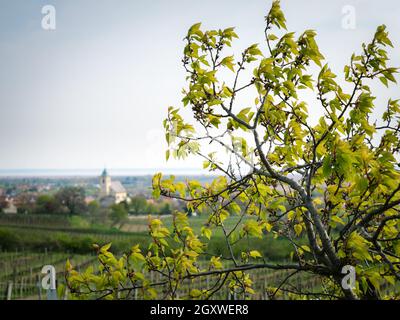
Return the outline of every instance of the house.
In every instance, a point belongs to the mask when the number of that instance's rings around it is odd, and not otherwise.
[[[12,198],[8,198],[7,200],[8,204],[7,208],[3,209],[3,212],[6,214],[16,214],[17,212],[17,207],[16,207],[13,199]]]
[[[87,205],[96,200],[96,197],[92,196],[86,196],[84,200]]]
[[[113,204],[117,204],[124,201],[128,201],[128,197],[127,192],[123,185],[122,185],[120,181],[112,181],[111,177],[108,173],[106,169],[104,169],[100,177],[100,185],[99,200],[100,204],[104,207]]]

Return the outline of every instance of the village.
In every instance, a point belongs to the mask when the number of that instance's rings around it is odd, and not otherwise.
[[[144,215],[158,212],[160,214],[171,214],[172,210],[179,207],[178,201],[170,200],[155,201],[151,196],[151,176],[119,176],[113,179],[105,168],[97,177],[76,176],[70,177],[26,177],[22,178],[14,177],[4,177],[0,178],[0,214],[27,214],[32,213],[47,214],[63,214],[65,211],[56,212],[50,208],[43,210],[43,206],[37,209],[37,203],[51,196],[60,195],[60,191],[71,190],[77,191],[77,201],[81,201],[81,206],[86,208],[89,212],[92,207],[106,208],[123,203],[131,204],[132,208],[129,212],[135,215]]]

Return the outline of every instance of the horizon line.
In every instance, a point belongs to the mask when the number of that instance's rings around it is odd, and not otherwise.
[[[1,169],[0,167],[0,177],[34,177],[69,176],[96,176],[101,174],[101,171],[105,168],[23,168]],[[209,175],[216,175],[214,173],[197,168],[116,168],[107,168],[111,175],[118,176],[141,175],[152,175],[158,172],[161,172],[165,174],[178,174]]]

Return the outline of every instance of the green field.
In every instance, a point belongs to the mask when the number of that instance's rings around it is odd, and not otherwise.
[[[139,243],[145,249],[150,243],[151,239],[147,233],[148,217],[131,217],[123,229],[140,230],[136,232],[129,232],[110,227],[86,223],[84,218],[74,218],[62,216],[24,215],[7,216],[1,215],[0,220],[0,289],[2,293],[0,299],[6,299],[9,286],[12,281],[11,299],[45,299],[45,295],[38,286],[38,282],[42,265],[50,264],[54,265],[58,274],[57,278],[60,285],[64,282],[63,269],[67,258],[71,259],[73,265],[80,269],[96,261],[94,243],[101,245],[111,242],[112,247],[111,251],[117,255],[129,251],[132,245]],[[252,249],[258,250],[267,261],[281,262],[289,260],[290,245],[289,241],[273,239],[269,234],[262,239],[254,238],[241,240],[233,248],[236,255],[248,249],[250,240]],[[285,273],[273,271],[257,270],[251,273],[254,278],[257,295],[252,298],[264,299],[266,286],[284,277]],[[216,229],[206,250],[207,254],[218,256],[227,257],[229,253],[222,231]],[[200,233],[201,227],[207,222],[205,216],[199,216],[188,219],[195,232]],[[206,282],[199,282],[189,283],[180,290],[183,297],[189,288],[205,286]],[[315,285],[316,278],[310,279],[306,274],[293,279],[297,281],[303,281],[311,286]],[[238,217],[231,217],[226,220],[225,227],[229,230],[235,226]],[[172,227],[172,217],[160,217],[167,227]],[[227,299],[229,295],[228,291],[222,291],[214,298]],[[203,281],[213,282],[211,278]]]
[[[69,219],[56,216],[53,222],[49,216],[39,216],[21,217],[17,216],[4,218],[0,217],[0,249],[5,250],[37,250],[42,251],[46,249],[50,251],[89,254],[93,252],[93,243],[101,245],[112,242],[112,252],[121,253],[130,249],[133,244],[140,243],[142,247],[146,247],[151,241],[147,230],[148,219],[143,217],[137,218],[131,218],[125,227],[129,229],[137,229],[142,230],[137,232],[128,232],[119,230],[115,228],[82,225],[84,227],[74,226],[69,223]],[[289,242],[281,239],[274,239],[268,235],[262,239],[252,238],[251,243],[253,248],[261,252],[266,259],[277,261],[288,259],[291,246]],[[221,229],[215,229],[208,247],[208,252],[217,255],[228,255],[228,249]],[[190,224],[196,233],[200,234],[201,227],[206,223],[206,216],[198,216],[189,218]],[[235,254],[239,253],[247,248],[250,240],[243,239],[234,246]],[[239,217],[231,217],[226,220],[225,226],[229,231],[236,223]],[[172,227],[172,217],[161,217],[167,227]]]

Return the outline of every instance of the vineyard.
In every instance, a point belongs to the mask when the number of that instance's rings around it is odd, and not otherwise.
[[[41,279],[43,276],[41,270],[44,265],[53,265],[57,272],[57,286],[65,285],[64,274],[65,260],[70,259],[71,263],[76,266],[78,270],[83,270],[90,264],[95,264],[96,258],[95,254],[89,255],[71,254],[47,252],[37,253],[22,251],[16,252],[0,252],[0,300],[20,300],[26,299],[37,300],[46,299],[46,293],[41,286]],[[287,272],[264,270],[256,270],[251,272],[252,277],[256,294],[251,296],[251,299],[269,299],[266,291],[267,287],[276,285],[288,275]],[[211,276],[191,281],[187,280],[177,293],[178,298],[189,298],[191,290],[196,289],[201,290],[207,288],[212,289],[217,279]],[[305,288],[312,289],[321,285],[320,279],[306,275],[292,277],[291,281],[292,285],[297,288]],[[211,299],[227,299],[232,300],[250,298],[248,295],[231,294],[226,284],[223,289],[212,295]],[[133,291],[130,299],[141,299],[140,292]],[[159,274],[154,273],[149,276],[154,281],[159,281]],[[285,295],[280,294],[275,297],[278,299],[291,297],[289,292]],[[61,299],[65,299],[67,295],[59,293]]]
[[[78,271],[84,271],[88,265],[97,265],[96,253],[92,244],[102,245],[112,242],[112,252],[119,255],[130,250],[132,245],[139,243],[143,249],[151,242],[147,232],[128,232],[110,228],[77,227],[72,225],[64,217],[56,217],[52,219],[48,217],[23,216],[7,217],[2,216],[0,222],[0,300],[11,300],[28,299],[33,300],[46,299],[46,291],[42,289],[41,282],[42,277],[41,270],[44,265],[53,265],[57,273],[57,284],[59,289],[65,288],[64,269],[68,258]],[[324,299],[325,285],[320,277],[306,273],[293,273],[286,271],[259,269],[249,271],[252,282],[254,294],[230,293],[228,282],[224,284],[218,290],[212,291],[221,285],[217,276],[210,276],[185,280],[182,286],[176,291],[178,299],[188,299],[193,289],[200,290],[206,289],[213,293],[208,299],[227,299],[231,300],[242,299],[262,300],[271,299]],[[267,236],[264,240],[252,238],[252,246],[261,252],[266,261],[283,262],[289,261],[290,244],[284,241],[273,240]],[[228,256],[228,251],[222,236],[217,232],[208,246],[208,251],[217,256]],[[197,233],[206,221],[204,217],[194,217],[189,220]],[[132,218],[129,224],[134,228],[136,223],[142,228],[146,227],[147,219]],[[134,299],[142,299],[144,295],[138,290],[133,290],[127,298]],[[248,246],[248,242],[238,243],[234,250],[237,255]],[[151,272],[146,276],[152,281],[157,282],[161,280],[159,273]],[[59,290],[59,299],[67,299],[67,292]],[[172,217],[168,217],[163,220],[169,228],[172,224]],[[381,288],[383,295],[389,288],[385,286]],[[235,222],[233,218],[227,226],[232,227]],[[297,296],[296,292],[303,292]]]
[[[84,267],[95,260],[95,255],[83,255],[47,252],[39,253],[20,251],[21,252],[0,252],[0,300],[31,299],[35,300],[46,299],[46,294],[41,285],[41,279],[43,275],[41,272],[43,265],[53,265],[57,272],[57,279],[59,284],[63,283],[63,273],[66,259],[69,259],[76,264],[79,268]]]
[[[128,251],[133,244],[140,243],[142,248],[146,248],[150,241],[147,231],[135,232],[122,231],[114,228],[103,228],[83,226],[78,226],[65,216],[22,215],[12,216],[0,215],[0,299],[46,299],[46,293],[41,287],[40,281],[43,276],[40,271],[44,265],[53,265],[56,269],[58,286],[65,284],[63,271],[67,258],[79,270],[84,270],[87,265],[95,263],[96,259],[93,244],[103,245],[111,241],[113,253],[119,254]],[[254,287],[258,293],[251,299],[266,299],[265,288],[281,278],[286,276],[285,273],[258,270],[251,272],[254,279]],[[287,256],[288,248],[286,243],[253,240],[258,247],[260,251],[274,259],[282,259]],[[187,281],[177,294],[184,299],[192,289],[212,288],[215,280],[212,276],[200,280]],[[220,255],[226,255],[226,246],[219,232],[209,245],[209,250]],[[147,230],[148,217],[132,217],[125,228]],[[237,295],[231,297],[227,285],[226,288],[211,297],[211,299],[242,299],[246,297]],[[190,222],[198,232],[206,221],[204,217],[192,217]],[[166,217],[162,219],[169,228],[172,224],[172,217]],[[132,299],[140,299],[140,292],[132,292]],[[248,243],[243,243],[236,248],[237,252],[243,249]],[[308,281],[308,285],[313,286],[313,282],[303,277],[301,281]],[[151,278],[157,279],[158,274],[150,274]],[[230,227],[236,222],[232,219]]]
[[[107,228],[79,227],[71,223],[71,219],[61,216],[12,216],[0,215],[0,300],[29,299],[46,299],[46,292],[42,289],[41,282],[42,277],[41,270],[44,265],[53,265],[56,269],[58,286],[64,284],[64,274],[65,264],[68,258],[80,270],[95,262],[96,258],[93,244],[103,245],[109,242],[113,243],[113,248],[116,253],[121,253],[128,250],[132,244],[139,242],[145,244],[150,241],[145,233],[137,233],[123,232],[117,229]]]

